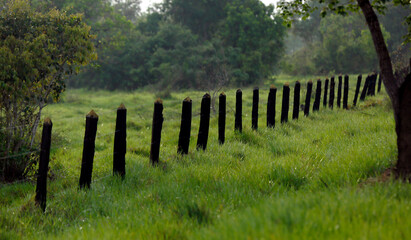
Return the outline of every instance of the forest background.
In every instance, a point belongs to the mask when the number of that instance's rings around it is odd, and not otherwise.
[[[94,1],[80,0],[53,0],[43,1],[35,0],[31,3],[40,10],[56,7],[69,13],[82,13],[85,21],[91,28],[91,32],[96,36],[95,43],[98,59],[80,73],[67,81],[68,87],[131,90],[148,86],[153,86],[164,91],[178,90],[182,88],[207,90],[217,88],[223,84],[237,87],[260,84],[262,80],[280,72],[292,75],[311,75],[354,74],[378,71],[378,62],[369,31],[361,14],[352,13],[348,16],[330,15],[322,19],[319,10],[308,19],[296,19],[291,29],[286,28],[281,18],[276,15],[275,7],[255,0],[201,0],[197,1],[181,0],[165,0],[143,12],[140,8],[141,0],[98,0]],[[402,44],[408,31],[404,21],[409,12],[409,8],[387,4],[386,14],[379,16],[384,35],[395,64],[397,58],[409,55],[409,47]]]

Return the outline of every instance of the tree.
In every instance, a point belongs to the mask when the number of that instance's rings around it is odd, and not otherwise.
[[[396,126],[398,153],[398,159],[395,171],[398,177],[411,179],[411,130],[409,124],[406,120],[410,120],[410,103],[406,96],[411,96],[410,77],[406,78],[394,75],[391,59],[382,32],[375,10],[383,14],[387,0],[374,0],[371,4],[369,0],[344,1],[336,0],[319,0],[319,3],[323,3],[323,7],[321,13],[323,17],[330,11],[346,16],[348,11],[357,11],[360,9],[364,16],[371,34],[374,45],[379,61],[379,65],[384,85],[392,103]],[[299,15],[304,19],[308,18],[310,14],[315,8],[311,7],[306,1],[300,0],[293,0],[289,2],[280,2],[279,6],[282,11],[282,15],[286,20],[295,15]],[[406,6],[411,6],[408,0],[395,0],[394,3]],[[410,34],[411,14],[407,16],[409,30],[406,41],[410,41]]]
[[[91,41],[93,37],[90,33],[90,27],[84,24],[80,15],[68,15],[55,9],[44,13],[36,11],[31,7],[28,0],[8,0],[0,13],[0,124],[3,128],[0,132],[0,150],[3,160],[1,176],[4,180],[12,180],[23,177],[25,169],[29,163],[26,155],[22,154],[22,158],[8,158],[24,151],[32,151],[35,137],[41,116],[42,109],[52,100],[58,100],[60,95],[65,89],[65,78],[78,70],[78,65],[85,65],[92,59],[96,58],[93,45]]]
[[[226,6],[227,16],[220,34],[227,49],[227,58],[234,71],[232,74],[238,84],[249,84],[256,83],[273,72],[284,50],[284,45],[285,29],[282,23],[282,19],[274,14],[274,5],[265,6],[260,0],[234,0]]]

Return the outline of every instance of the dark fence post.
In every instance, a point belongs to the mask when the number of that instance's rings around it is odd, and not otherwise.
[[[337,107],[340,108],[341,108],[341,104],[342,92],[342,75],[339,75],[338,78],[338,83],[337,98]]]
[[[79,184],[81,189],[86,188],[90,188],[92,176],[93,163],[95,150],[95,142],[97,130],[98,116],[92,109],[86,117],[86,121],[84,141],[83,149],[82,162],[80,180]]]
[[[210,112],[211,96],[207,93],[203,96],[201,104],[200,123],[198,137],[197,145],[197,149],[201,149],[206,150],[209,132]]]
[[[272,85],[269,92],[267,106],[267,127],[271,127],[274,128],[275,126],[276,105],[276,98],[277,88],[273,85]]]
[[[378,87],[378,93],[380,93],[381,89],[382,81],[382,77],[380,76],[382,76],[380,72],[379,76]]]
[[[349,87],[349,77],[350,76],[346,75],[344,77],[344,87],[343,104],[343,109],[348,109],[348,103]]]
[[[238,89],[236,93],[236,104],[235,121],[235,130],[242,132],[242,90],[240,89]]]
[[[366,78],[365,84],[364,84],[362,92],[360,97],[360,101],[364,101],[367,94],[368,89],[370,84],[370,76],[369,74]]]
[[[257,130],[258,128],[258,115],[259,97],[259,88],[255,87],[253,91],[253,96],[252,113],[252,129]]]
[[[313,112],[315,111],[319,111],[321,98],[321,80],[319,79],[318,78],[317,83],[315,99],[313,106]]]
[[[282,107],[281,118],[281,123],[289,122],[288,121],[289,103],[290,88],[288,83],[285,83],[283,87]]]
[[[182,107],[181,123],[180,128],[179,139],[178,144],[178,148],[177,152],[181,154],[188,154],[189,149],[190,137],[191,128],[192,116],[192,100],[188,97],[183,100]]]
[[[35,201],[41,208],[44,213],[46,208],[47,190],[47,178],[49,162],[50,150],[51,141],[52,125],[50,118],[46,118],[44,121],[43,126],[41,144],[40,156],[38,173],[37,180],[36,192]]]
[[[375,93],[375,83],[374,74],[371,74],[369,77],[369,83],[367,91],[367,94],[365,95],[369,96],[373,96],[373,88]]]
[[[158,164],[159,162],[159,157],[161,138],[161,134],[163,122],[164,121],[163,114],[163,103],[161,99],[159,99],[155,101],[154,105],[154,109],[152,127],[152,136],[150,154],[150,160],[152,165],[154,166]]]
[[[327,105],[327,97],[328,93],[329,79],[327,78],[326,77],[324,89],[324,93],[323,106],[326,107]]]
[[[372,76],[372,80],[371,91],[370,95],[373,96],[375,96],[376,89],[377,83],[377,75],[374,73]]]
[[[306,98],[305,102],[304,111],[304,115],[307,116],[309,115],[310,103],[312,92],[312,88],[313,84],[311,80],[309,80],[307,86]]]
[[[117,110],[116,127],[114,140],[113,163],[113,175],[117,174],[123,177],[125,176],[125,166],[126,144],[126,126],[127,110],[124,105],[125,104],[121,104]]]
[[[333,77],[331,77],[330,86],[330,93],[329,104],[329,108],[333,109],[334,102],[335,92],[335,78]]]
[[[293,111],[292,119],[298,119],[299,115],[300,101],[300,91],[301,85],[299,81],[298,80],[295,84],[294,94]]]
[[[219,112],[218,127],[219,131],[218,134],[219,142],[220,144],[224,144],[225,140],[225,136],[226,118],[226,96],[224,92],[222,92],[219,97]]]
[[[356,106],[359,93],[361,85],[362,77],[361,73],[358,77],[357,82],[355,93],[353,104],[353,106]]]

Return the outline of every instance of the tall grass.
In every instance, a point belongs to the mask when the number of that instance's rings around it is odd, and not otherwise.
[[[61,103],[48,106],[44,115],[52,118],[54,124],[47,210],[44,215],[34,204],[35,185],[31,182],[0,186],[0,239],[118,239],[284,239],[315,239],[328,238],[347,239],[411,239],[411,186],[391,180],[380,182],[379,177],[386,169],[393,166],[397,155],[393,116],[386,94],[380,94],[348,110],[337,109],[331,110],[320,107],[320,111],[285,124],[279,124],[281,89],[277,95],[277,120],[275,129],[267,129],[265,113],[270,81],[260,87],[259,130],[251,130],[252,89],[243,89],[243,133],[234,132],[235,89],[226,89],[227,101],[227,117],[226,140],[224,146],[218,143],[218,115],[211,113],[209,143],[206,151],[195,151],[198,130],[200,103],[203,92],[193,91],[174,93],[164,101],[164,121],[160,154],[160,167],[152,168],[149,162],[152,114],[155,95],[146,91],[118,92],[71,90],[66,92]],[[78,189],[85,121],[85,115],[92,108],[100,115],[91,189],[83,192]],[[125,180],[112,176],[112,157],[116,109],[121,102],[128,108],[126,171]],[[182,101],[187,95],[193,99],[193,118],[189,153],[186,157],[177,154],[178,136]],[[356,78],[351,77],[350,106],[353,98]],[[286,81],[292,82],[298,79],[275,80],[278,87]],[[302,80],[302,96],[305,96],[306,82]]]

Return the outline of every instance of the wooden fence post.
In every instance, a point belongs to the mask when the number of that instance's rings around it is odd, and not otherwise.
[[[242,90],[240,89],[238,89],[236,93],[236,104],[235,121],[235,130],[242,132]]]
[[[343,105],[343,109],[348,109],[348,103],[349,87],[349,77],[350,76],[346,75],[344,77],[344,88]]]
[[[252,129],[257,130],[258,128],[258,115],[259,97],[259,88],[255,87],[253,91],[253,96],[252,113]]]
[[[275,127],[276,105],[276,98],[277,88],[273,85],[272,85],[269,92],[267,104],[267,127],[271,127],[273,128]]]
[[[289,122],[288,121],[289,103],[289,99],[290,91],[289,83],[285,83],[283,87],[282,107],[281,118],[281,123]]]
[[[319,111],[321,99],[321,88],[322,88],[321,84],[321,80],[319,79],[318,78],[317,83],[315,99],[313,106],[313,112],[315,111]]]
[[[309,115],[310,103],[312,93],[312,89],[313,83],[311,80],[309,80],[307,86],[306,98],[305,102],[304,111],[304,115],[307,116]]]
[[[377,75],[374,73],[372,76],[372,80],[371,91],[370,95],[373,96],[375,96],[376,89],[377,83]]]
[[[326,77],[324,89],[324,93],[323,106],[326,107],[327,105],[328,88],[329,84],[329,79],[327,78]]]
[[[295,84],[294,93],[293,112],[292,119],[298,119],[299,115],[300,103],[300,93],[301,85],[299,81],[298,80]]]
[[[368,89],[370,84],[370,76],[369,74],[366,78],[365,84],[364,84],[362,92],[360,97],[360,101],[364,101],[367,94]]]
[[[338,77],[338,83],[337,98],[337,107],[340,108],[341,108],[341,104],[342,92],[342,77],[341,73]]]
[[[183,100],[182,107],[181,123],[180,128],[179,139],[178,144],[178,148],[177,152],[181,154],[188,154],[189,148],[191,130],[192,114],[192,100],[188,97]]]
[[[150,160],[152,165],[155,166],[159,163],[159,156],[161,140],[161,135],[162,127],[164,119],[163,114],[163,103],[161,99],[159,99],[155,101],[154,105],[154,109],[152,127],[152,136],[150,154]]]
[[[218,122],[219,136],[218,134],[219,142],[220,144],[224,144],[225,140],[225,136],[226,120],[226,96],[224,92],[222,92],[219,97],[219,117]]]
[[[127,110],[124,105],[125,104],[121,104],[117,110],[116,127],[114,140],[113,163],[113,175],[117,174],[123,177],[125,176],[125,166],[126,144],[126,131],[127,127],[126,126]]]
[[[198,137],[197,145],[197,149],[201,149],[206,150],[209,132],[210,112],[211,96],[207,93],[203,96],[201,104],[200,123]]]
[[[367,94],[365,95],[369,96],[373,96],[373,94],[375,91],[375,77],[374,79],[375,74],[373,72],[369,77],[369,83],[367,91]]]
[[[380,72],[379,76],[378,85],[378,92],[379,94],[381,90],[382,80],[382,76]]]
[[[86,117],[86,121],[84,141],[83,149],[82,162],[80,178],[79,186],[80,184],[80,189],[87,188],[89,189],[91,184],[93,164],[95,149],[95,142],[97,130],[98,119],[98,115],[92,110],[91,110]]]
[[[334,75],[332,78],[331,76],[330,87],[330,91],[329,104],[329,108],[333,109],[334,102],[335,90],[335,80]]]
[[[362,77],[361,73],[360,75],[358,75],[357,83],[355,93],[353,104],[353,106],[356,106],[359,93],[361,85]]]
[[[44,213],[46,208],[47,192],[47,178],[49,162],[50,150],[51,143],[52,123],[49,117],[44,120],[43,126],[41,144],[40,156],[38,173],[37,180],[36,192],[35,201],[41,208]]]

